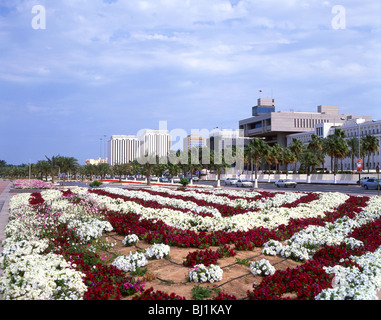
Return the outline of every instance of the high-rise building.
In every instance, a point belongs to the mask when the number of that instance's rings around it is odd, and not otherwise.
[[[207,140],[207,146],[212,150],[216,152],[222,152],[224,149],[231,148],[234,146],[243,148],[245,144],[247,144],[249,139],[244,137],[240,131],[241,130],[221,129],[216,128],[211,131],[208,139]]]
[[[189,151],[194,147],[205,147],[206,145],[206,141],[205,137],[202,136],[197,134],[189,134],[183,141],[183,151]]]
[[[131,162],[138,158],[140,153],[139,154],[140,147],[139,140],[133,135],[112,135],[108,143],[108,159],[110,165],[121,164]]]
[[[139,138],[140,148],[140,156],[157,156],[162,157],[168,155],[170,151],[172,142],[171,141],[171,137],[167,130],[156,130],[146,129],[143,133]]]
[[[273,99],[258,99],[257,106],[252,107],[252,117],[239,121],[239,129],[243,129],[245,137],[256,137],[264,139],[269,145],[273,145],[277,143],[282,146],[287,146],[287,136],[291,134],[307,132],[314,130],[317,125],[323,123],[335,123],[342,124],[349,119],[362,118],[370,122],[372,118],[368,116],[361,116],[350,114],[340,114],[338,106],[321,105],[317,107],[317,112],[306,112],[284,111],[275,111],[275,103]]]

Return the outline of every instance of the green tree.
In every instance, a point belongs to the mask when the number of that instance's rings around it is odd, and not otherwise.
[[[216,171],[217,175],[217,187],[221,186],[220,185],[221,175],[221,173],[229,167],[231,167],[231,164],[228,163],[225,158],[224,152],[216,153],[215,151],[214,156],[214,160],[212,164],[211,165],[211,169]]]
[[[355,159],[358,157],[359,153],[359,140],[357,137],[353,137],[347,140],[347,141],[349,149],[348,152],[348,156],[351,157],[351,170],[354,171],[355,169]]]
[[[268,144],[263,140],[258,138],[252,138],[246,146],[245,149],[246,156],[249,160],[251,163],[251,172],[253,172],[253,165],[254,163],[255,175],[255,181],[254,188],[257,188],[258,184],[258,171],[260,164],[261,160],[269,153],[270,148]]]
[[[112,171],[111,166],[107,163],[101,163],[97,165],[96,166],[96,172],[100,177],[102,182],[106,175],[112,173]]]
[[[123,181],[122,180],[122,176],[125,175],[129,175],[127,174],[131,171],[132,165],[129,163],[123,163],[121,164],[116,164],[113,166],[112,167],[112,171],[114,174],[119,176],[119,182]]]
[[[50,166],[49,162],[46,160],[39,160],[36,164],[36,168],[37,172],[41,174],[41,177],[42,179],[44,175],[45,177],[45,181],[49,180],[47,179],[51,169]]]
[[[307,150],[300,155],[301,166],[305,168],[308,177],[311,173],[313,169],[313,168],[319,164],[319,160],[317,156],[314,152]]]
[[[362,138],[362,148],[365,154],[367,154],[368,158],[367,164],[368,172],[369,174],[370,168],[370,158],[371,154],[375,153],[375,152],[379,151],[379,142],[377,138],[374,136],[369,134]]]
[[[291,152],[292,152],[296,155],[297,161],[294,168],[294,172],[295,174],[297,169],[296,165],[299,161],[300,163],[300,156],[302,152],[303,152],[305,147],[304,146],[303,142],[301,140],[294,138],[293,137],[292,143],[289,148],[290,148]]]
[[[57,166],[59,166],[60,170],[60,171],[63,175],[63,187],[65,184],[65,178],[70,175],[70,173],[76,172],[76,168],[79,166],[78,161],[76,158],[72,157],[67,157],[61,156],[57,158],[56,161]]]
[[[60,155],[56,155],[58,156],[53,156],[50,158],[49,158],[46,156],[45,156],[48,162],[49,162],[51,175],[52,181],[53,182],[54,182],[54,178],[56,170],[58,166],[58,160],[60,157]]]

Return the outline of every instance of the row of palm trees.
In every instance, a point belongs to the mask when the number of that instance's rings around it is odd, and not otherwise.
[[[288,174],[288,167],[292,166],[295,174],[298,168],[309,175],[318,167],[325,169],[326,155],[331,159],[331,172],[337,174],[340,162],[343,171],[342,161],[348,157],[352,159],[352,170],[355,170],[355,160],[360,153],[361,158],[367,158],[366,166],[369,172],[371,155],[380,150],[377,137],[370,135],[363,136],[360,141],[355,137],[347,138],[343,130],[338,128],[326,138],[321,138],[316,135],[312,135],[310,143],[305,144],[300,140],[294,138],[291,145],[287,147],[283,147],[278,144],[270,146],[261,138],[252,138],[243,150],[237,149],[233,146],[231,150],[218,153],[207,148],[193,149],[187,153],[172,152],[166,157],[145,157],[129,163],[110,165],[106,163],[95,165],[91,164],[79,165],[78,160],[73,157],[55,156],[49,157],[34,164],[29,165],[13,166],[6,165],[5,161],[0,160],[0,175],[17,178],[31,176],[41,178],[51,176],[53,181],[56,175],[62,178],[65,185],[65,178],[74,175],[79,176],[82,180],[87,177],[91,180],[95,177],[99,177],[102,181],[106,175],[117,176],[132,175],[136,177],[141,174],[147,177],[154,175],[161,177],[165,172],[172,176],[176,176],[181,173],[188,174],[192,177],[194,173],[203,169],[215,171],[219,182],[221,175],[227,168],[235,165],[238,160],[242,161],[247,171],[251,170],[256,182],[259,170],[274,170],[278,172],[283,168]],[[150,184],[149,177],[146,184]]]
[[[369,173],[370,167],[370,156],[379,150],[379,140],[374,136],[369,134],[360,138],[360,142],[357,137],[347,138],[345,133],[341,128],[336,128],[333,134],[323,138],[313,134],[309,143],[305,145],[301,140],[293,138],[291,145],[286,148],[279,145],[269,146],[264,140],[257,138],[252,139],[245,148],[245,162],[251,161],[251,169],[254,164],[255,178],[257,178],[257,173],[259,168],[268,166],[268,169],[275,167],[276,172],[280,170],[281,164],[287,169],[288,165],[292,165],[295,174],[297,171],[297,166],[308,174],[312,172],[318,167],[325,168],[325,160],[327,155],[330,159],[331,163],[331,172],[337,175],[340,161],[341,167],[341,171],[343,171],[343,160],[350,156],[351,160],[351,167],[353,172],[355,169],[355,160],[359,155],[359,151],[361,158],[367,158],[366,167]]]

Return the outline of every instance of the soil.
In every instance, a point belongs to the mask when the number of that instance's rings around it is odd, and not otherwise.
[[[227,257],[219,259],[216,264],[223,269],[223,277],[222,281],[211,283],[206,283],[200,284],[188,281],[187,278],[190,268],[183,265],[183,264],[189,252],[203,249],[189,248],[183,248],[171,246],[169,258],[157,260],[148,260],[147,271],[144,276],[136,277],[145,281],[145,289],[153,287],[155,291],[158,290],[168,293],[174,293],[189,300],[195,300],[192,293],[192,289],[196,286],[207,287],[212,289],[211,294],[207,299],[211,299],[218,294],[218,291],[233,295],[239,299],[247,299],[247,291],[253,290],[253,285],[257,285],[262,281],[262,276],[252,274],[249,267],[237,262],[237,258],[241,260],[246,259],[250,262],[258,261],[264,258],[268,260],[278,270],[283,270],[289,268],[294,268],[302,263],[296,262],[292,260],[274,256],[266,256],[261,253],[262,248],[258,248],[248,251],[236,251],[235,257]],[[128,256],[130,252],[134,252],[151,247],[151,244],[141,240],[135,246],[125,247],[121,241],[125,238],[114,233],[108,233],[105,237],[108,242],[116,243],[110,252],[105,253],[111,264],[116,254],[122,254]],[[219,247],[208,247],[215,251]],[[130,296],[123,299],[128,300],[133,298]],[[287,296],[295,297],[292,293]],[[129,272],[127,276],[133,276]],[[230,245],[231,248],[235,247]]]

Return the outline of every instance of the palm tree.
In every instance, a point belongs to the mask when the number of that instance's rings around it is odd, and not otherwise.
[[[46,160],[39,160],[36,164],[36,170],[37,170],[39,174],[40,172],[42,177],[45,176],[45,181],[48,181],[48,178],[47,180],[50,170],[50,165],[48,161]]]
[[[348,145],[345,139],[346,138],[346,134],[344,130],[339,128],[336,128],[334,132],[334,136],[335,136],[337,140],[336,142],[337,148],[336,157],[337,161],[339,158],[341,161],[341,171],[343,171],[343,169],[342,160],[345,159],[348,152]],[[336,168],[336,172],[337,170],[339,168]],[[337,165],[338,167],[338,162]]]
[[[112,172],[110,165],[107,163],[101,163],[97,165],[96,166],[96,170],[97,174],[101,177],[101,181],[103,181],[104,177],[108,174]]]
[[[173,184],[173,177],[178,175],[181,170],[181,168],[179,164],[169,162],[168,165],[168,172],[171,176],[171,181]]]
[[[51,175],[52,181],[53,184],[54,182],[54,178],[56,167],[58,166],[57,163],[57,162],[60,157],[60,155],[56,156],[52,156],[51,158],[49,158],[46,156],[45,156],[48,162],[49,162]]]
[[[283,164],[286,165],[286,176],[288,176],[288,165],[291,164],[295,164],[296,166],[297,159],[296,155],[293,153],[287,148],[284,150],[283,159]]]
[[[231,166],[229,163],[227,163],[223,152],[219,153],[215,153],[214,155],[214,160],[218,159],[222,161],[215,161],[211,164],[211,168],[217,172],[217,187],[220,187],[221,173],[227,168]]]
[[[79,166],[78,161],[78,160],[73,157],[61,157],[61,156],[56,159],[57,163],[57,164],[60,168],[61,173],[64,173],[63,178],[63,187],[65,184],[65,179],[66,175],[69,175],[69,173],[75,171],[78,166]]]
[[[119,182],[123,181],[122,180],[122,175],[126,175],[130,172],[131,168],[132,167],[130,163],[124,163],[120,164],[115,164],[112,168],[113,173],[119,176]]]
[[[312,134],[311,139],[307,147],[308,150],[314,153],[319,161],[319,163],[315,165],[318,165],[320,162],[322,165],[323,170],[324,168],[324,160],[325,156],[324,149],[324,142],[323,138],[318,137],[316,134]],[[312,171],[313,171],[315,167],[312,167]]]
[[[307,150],[301,154],[300,157],[301,165],[305,168],[308,178],[310,175],[312,170],[311,169],[315,167],[315,166],[319,164],[319,160],[317,156],[314,152]]]
[[[135,178],[135,182],[136,180],[136,176],[142,171],[142,167],[138,161],[137,160],[133,160],[135,161],[132,161],[131,166],[131,171]]]
[[[368,160],[367,164],[368,172],[369,174],[370,168],[370,158],[371,154],[376,152],[379,151],[379,142],[377,138],[374,136],[369,134],[362,138],[362,149],[364,152],[364,153],[368,155]]]
[[[151,174],[153,169],[159,162],[159,157],[152,154],[151,155],[147,154],[143,157],[141,157],[137,159],[137,160],[141,167],[145,175],[147,181],[147,185],[150,186],[151,184]]]
[[[294,138],[293,137],[292,143],[289,148],[290,148],[291,151],[296,155],[297,161],[295,164],[294,171],[295,174],[296,172],[296,166],[297,162],[300,162],[300,155],[303,151],[304,149],[304,145],[302,141],[298,139]]]
[[[259,169],[261,159],[265,157],[269,152],[270,148],[268,144],[263,140],[258,138],[255,138],[251,139],[246,147],[246,153],[251,162],[251,172],[253,172],[253,163],[254,161],[255,175],[255,179],[254,188],[258,188],[258,167]]]
[[[353,172],[355,169],[355,158],[358,157],[359,151],[359,140],[357,137],[353,137],[348,140],[347,141],[349,149],[348,154],[351,158],[351,168]]]
[[[280,169],[279,166],[279,165],[283,163],[284,154],[284,150],[277,142],[271,149],[271,155],[272,163],[276,164],[275,165],[275,169],[278,173]]]
[[[180,165],[181,168],[185,176],[185,172],[189,172],[190,176],[190,183],[192,186],[193,182],[193,173],[198,170],[202,170],[203,166],[199,161],[199,154],[196,153],[199,151],[194,148],[192,149],[186,153],[186,157],[184,156]],[[213,153],[211,156],[212,160],[213,158]],[[211,162],[213,163],[213,159]]]

